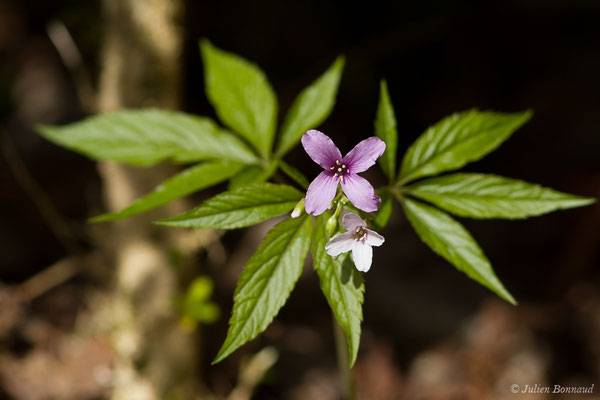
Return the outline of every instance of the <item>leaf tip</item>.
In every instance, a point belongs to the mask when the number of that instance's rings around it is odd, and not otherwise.
[[[380,81],[380,92],[384,92],[383,91],[387,92],[387,82],[385,78],[382,78]]]
[[[89,223],[94,223],[110,221],[116,219],[115,214],[107,213],[96,216],[88,218],[87,221]]]
[[[156,225],[165,226],[178,226],[173,220],[172,218],[168,218],[170,219],[153,220],[152,223]]]
[[[593,204],[597,202],[597,199],[593,197],[581,197],[580,200],[579,206],[585,206]]]
[[[43,131],[48,129],[51,128],[51,125],[42,124],[38,123],[39,124],[35,124],[35,130],[38,131]]]
[[[380,83],[379,102],[380,106],[383,103],[387,102],[388,104],[391,103],[387,82],[385,79],[381,79]],[[378,108],[380,107],[379,105]]]
[[[353,354],[350,359],[349,362],[349,368],[351,369],[355,365],[357,358],[357,354]]]
[[[52,139],[57,135],[55,127],[51,125],[41,124],[36,124],[34,129],[37,132],[43,137],[49,140],[54,140]]]
[[[211,362],[211,365],[215,365],[219,363],[228,356],[228,354],[224,354],[223,349],[222,347],[221,349],[215,357]]]
[[[526,110],[519,113],[517,114],[521,114],[520,123],[521,124],[523,124],[527,122],[533,117],[534,113],[533,109],[526,109]]]
[[[502,299],[514,306],[518,306],[518,303],[508,290],[505,287],[497,277],[494,277],[491,281],[483,282],[480,280],[474,279],[489,289],[497,295]]]
[[[508,291],[505,290],[500,294],[503,299],[509,303],[514,306],[518,306],[518,302],[515,299]]]
[[[215,364],[219,363],[229,356],[241,346],[240,344],[236,345],[229,341],[229,336],[228,336],[217,354],[211,363],[211,365],[215,365]]]
[[[213,46],[209,39],[204,37],[204,38],[199,39],[199,46],[201,50],[205,50],[210,48],[213,47]]]

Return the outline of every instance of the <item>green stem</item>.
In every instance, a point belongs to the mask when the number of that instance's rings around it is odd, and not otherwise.
[[[390,186],[390,191],[398,201],[402,201],[406,194],[410,194],[411,193],[409,189],[405,187],[399,186]]]
[[[345,333],[332,314],[332,319],[334,331],[334,335],[336,352],[339,372],[342,385],[342,399],[347,400],[355,400],[356,398],[351,372],[349,365],[349,361],[348,346]]]
[[[413,175],[415,174],[409,174],[401,178],[396,178],[397,180],[398,181],[394,183],[393,186],[401,187],[413,180],[414,180]]]

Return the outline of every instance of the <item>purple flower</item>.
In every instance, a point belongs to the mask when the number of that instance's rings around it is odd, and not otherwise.
[[[325,246],[326,252],[331,256],[337,256],[342,253],[352,251],[353,262],[358,270],[362,272],[366,272],[370,269],[372,262],[372,254],[373,256],[372,246],[380,246],[385,241],[384,237],[374,231],[368,229],[366,223],[357,215],[353,213],[346,213],[342,219],[342,225],[347,232],[334,236]]]
[[[329,207],[336,194],[339,181],[345,194],[352,204],[362,211],[369,212],[376,211],[381,201],[379,197],[375,195],[372,185],[365,179],[356,174],[363,172],[373,165],[385,150],[386,144],[380,139],[376,137],[371,137],[359,142],[343,159],[339,150],[330,138],[318,130],[309,130],[302,137],[302,145],[309,156],[324,169],[312,182],[307,191],[305,207],[307,213],[314,215],[320,215]]]

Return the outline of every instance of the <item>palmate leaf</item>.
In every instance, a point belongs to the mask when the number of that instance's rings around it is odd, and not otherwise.
[[[458,269],[466,274],[471,278],[488,288],[504,299],[512,304],[516,304],[515,300],[505,288],[495,274],[490,263],[474,239],[464,227],[445,213],[435,208],[410,199],[404,198],[402,204],[407,218],[421,239],[435,252],[444,258]]]
[[[305,258],[310,248],[312,218],[307,215],[294,219],[289,218],[274,227],[266,236],[264,240],[255,253],[246,264],[239,281],[234,296],[234,304],[227,337],[213,363],[219,362],[245,343],[255,337],[269,325],[286,301],[301,273]]]
[[[410,146],[403,159],[397,182],[400,185],[422,177],[434,175],[446,171],[457,169],[470,162],[478,160],[495,149],[531,117],[532,113],[528,111],[510,114],[473,110],[453,114],[431,127]]]
[[[396,167],[397,135],[396,119],[385,80],[382,80],[380,86],[380,95],[375,124],[375,134],[386,143],[386,150],[378,161],[384,172],[389,179],[393,181],[395,177]]]
[[[321,290],[324,294],[336,320],[345,332],[349,348],[349,354],[350,366],[354,365],[357,357],[360,341],[361,330],[363,294],[365,289],[361,275],[352,264],[346,252],[335,259],[328,255],[324,249],[328,239],[326,232],[326,222],[329,216],[326,212],[317,218],[313,232],[313,244],[312,248],[314,268],[319,276]]]
[[[325,120],[331,112],[334,106],[337,92],[344,66],[344,57],[340,56],[335,61],[328,70],[309,86],[302,91],[295,100],[285,118],[281,130],[281,136],[276,154],[281,157],[299,142],[301,137],[308,129],[315,128]]]
[[[257,66],[234,54],[221,50],[214,46],[207,40],[201,40],[200,47],[204,64],[206,93],[218,116],[223,123],[241,135],[259,151],[266,158],[270,153],[274,136],[278,106],[276,96],[265,75]]]
[[[473,173],[459,173],[423,180],[407,187],[410,194],[434,204],[443,209],[459,216],[475,218],[496,218],[517,219],[544,214],[552,211],[577,207],[593,203],[595,199],[581,197],[560,192],[534,184],[498,176]]]
[[[125,110],[107,113],[87,118],[82,121],[60,127],[50,126],[39,126],[38,131],[48,140],[97,160],[111,160],[138,166],[148,166],[170,158],[180,162],[187,162],[211,159],[231,160],[249,164],[256,163],[258,159],[243,142],[230,133],[220,128],[209,118],[198,117],[179,112],[155,109],[145,109],[143,110]]]
[[[178,198],[214,185],[229,178],[238,172],[243,166],[243,164],[225,161],[216,161],[196,165],[185,170],[175,175],[155,188],[154,191],[138,199],[130,205],[117,213],[104,214],[90,219],[90,222],[96,222],[113,220],[125,218],[145,212],[160,206]]]
[[[259,182],[233,190],[224,192],[208,200],[201,205],[181,215],[156,222],[157,224],[180,227],[231,229],[241,228],[256,224],[275,216],[283,214],[292,210],[299,200],[303,197],[303,193],[290,186],[274,184],[265,182]]]

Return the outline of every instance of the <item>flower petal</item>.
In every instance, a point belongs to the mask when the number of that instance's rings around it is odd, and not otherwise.
[[[340,151],[329,137],[321,132],[316,130],[309,130],[302,136],[301,141],[306,152],[311,158],[315,162],[325,169],[329,170],[331,166],[335,164],[336,160],[341,160],[342,158]]]
[[[334,236],[326,245],[325,249],[327,253],[331,256],[337,256],[342,253],[346,252],[351,251],[358,242],[353,238],[352,232],[348,232]]]
[[[352,255],[354,263],[357,269],[362,272],[367,272],[370,268],[372,263],[372,259],[373,251],[370,245],[359,242],[356,243],[360,243],[354,247],[352,251]]]
[[[351,174],[346,175],[341,183],[343,191],[353,205],[366,212],[375,212],[381,202],[381,198],[375,195],[374,189],[370,183],[365,179],[357,175],[351,173]]]
[[[346,231],[353,231],[357,228],[361,226],[366,227],[366,223],[357,215],[351,212],[347,212],[342,218],[342,225]]]
[[[308,214],[319,215],[329,208],[331,203],[335,196],[337,190],[338,180],[330,171],[323,171],[314,179],[308,188],[306,195],[305,205],[305,209]]]
[[[343,158],[342,163],[348,167],[350,172],[356,174],[365,171],[372,166],[385,150],[387,144],[377,137],[370,137],[360,142]]]
[[[370,246],[377,246],[375,247],[381,246],[384,242],[385,240],[383,236],[372,230],[368,229],[366,229],[366,243]]]

